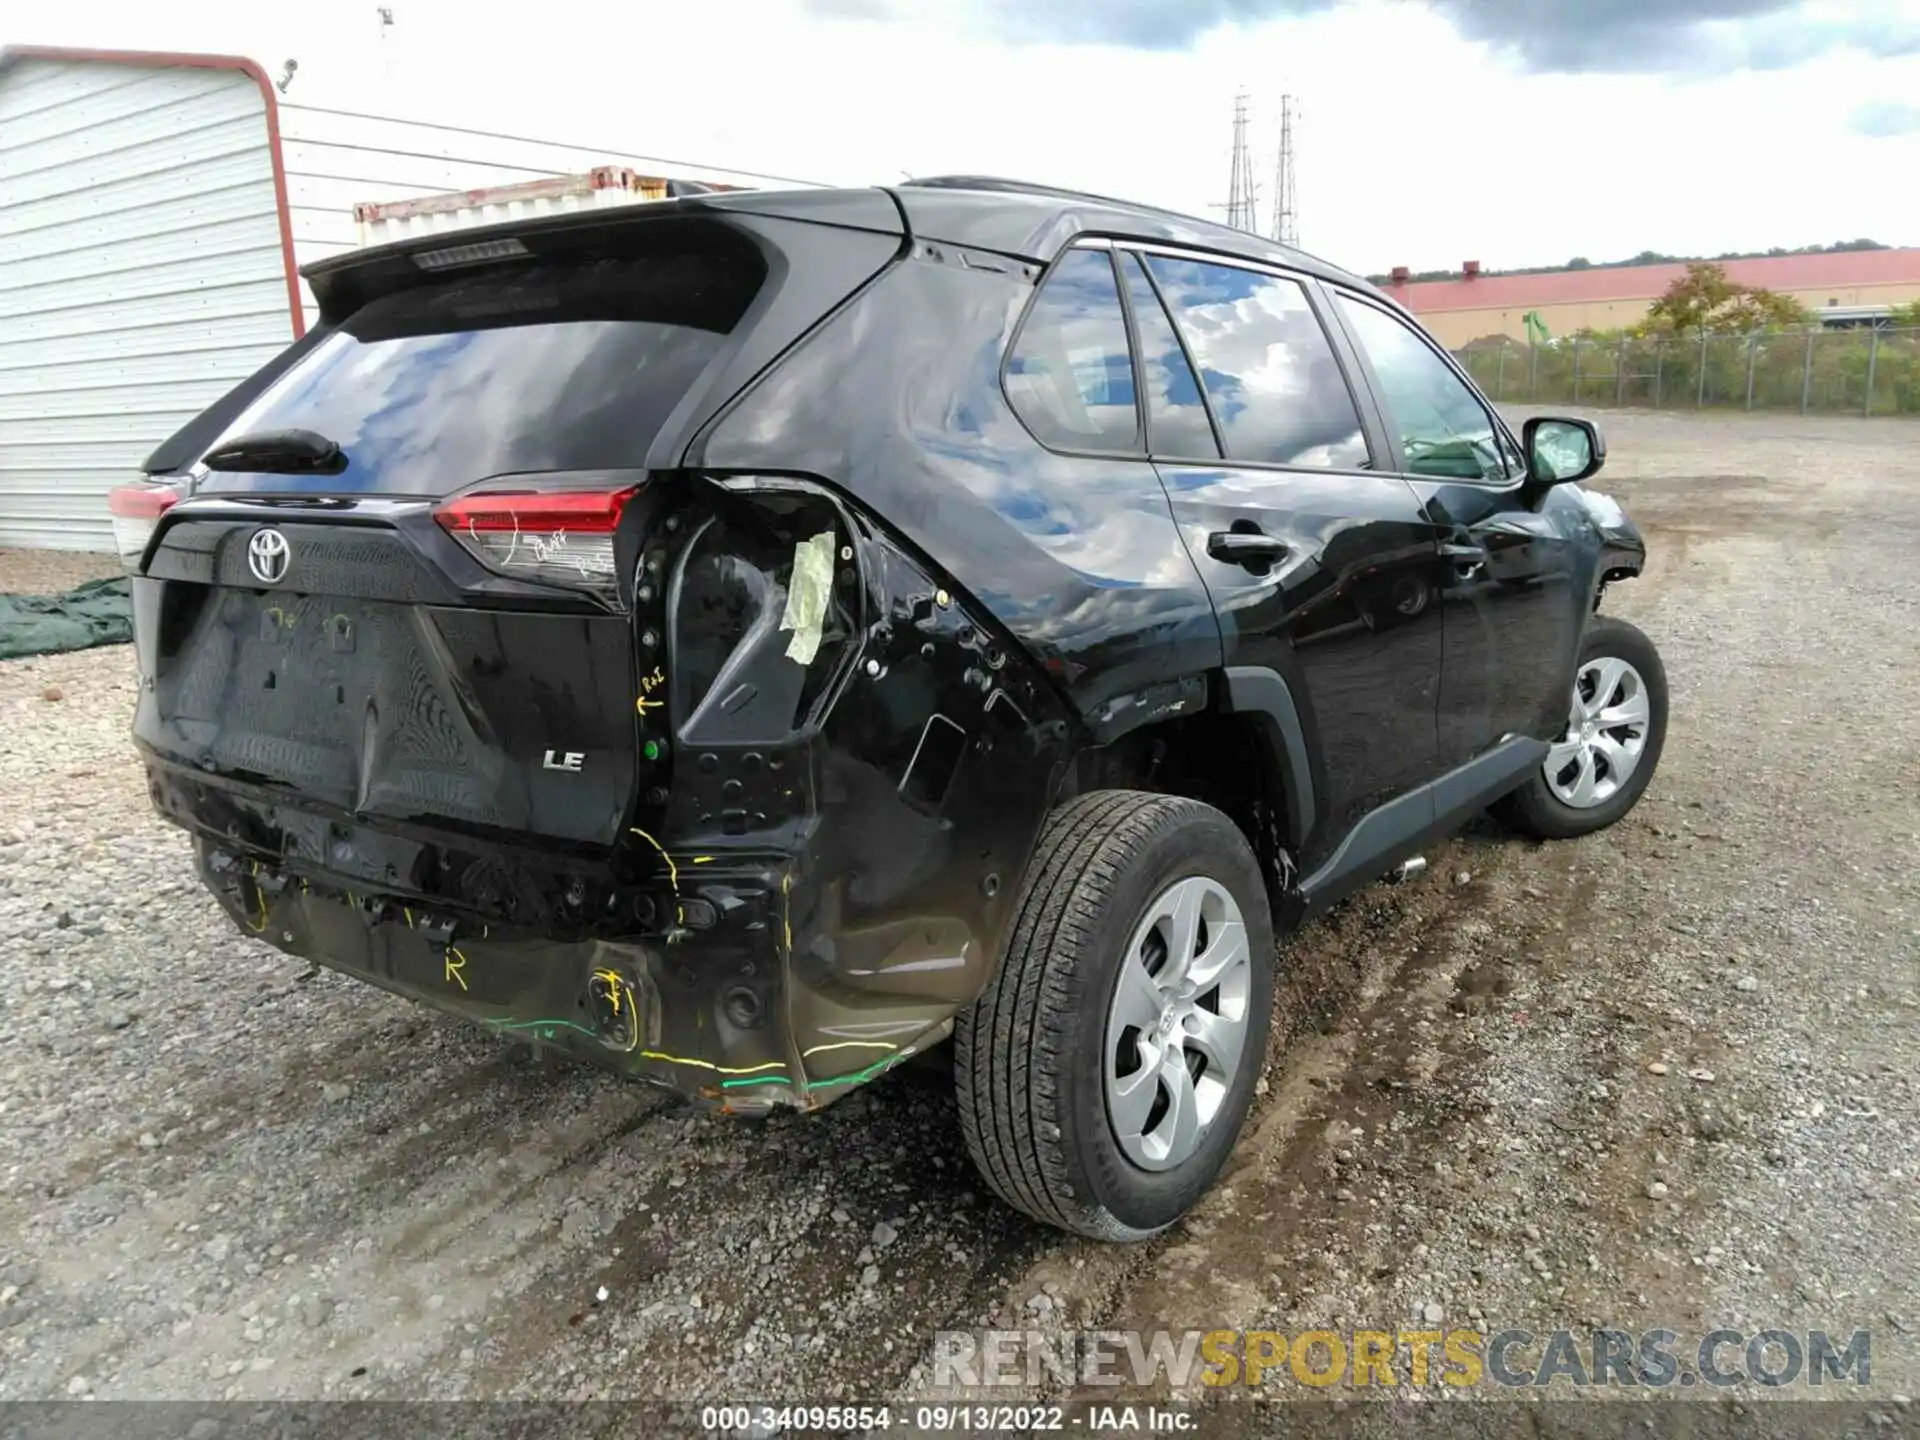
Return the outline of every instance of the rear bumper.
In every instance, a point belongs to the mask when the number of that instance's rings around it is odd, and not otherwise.
[[[502,1037],[546,1046],[629,1078],[668,1088],[697,1103],[735,1111],[758,1111],[779,1104],[815,1109],[947,1036],[953,1007],[934,1001],[866,1007],[859,1017],[797,1037],[788,1021],[792,1006],[783,954],[791,926],[791,870],[779,861],[703,867],[703,888],[724,887],[738,901],[700,932],[679,928],[655,938],[550,938],[355,890],[333,877],[313,878],[263,866],[200,836],[194,845],[200,877],[243,932],[286,952],[475,1023]]]

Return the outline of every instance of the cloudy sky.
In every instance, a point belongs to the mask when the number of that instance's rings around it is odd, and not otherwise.
[[[496,9],[470,0],[392,0],[393,26],[382,30],[373,0],[309,0],[280,6],[229,0],[66,0],[9,13],[0,41],[247,53],[275,71],[289,55],[301,63],[287,98],[829,182],[860,183],[959,171],[1004,174],[1117,194],[1202,214],[1227,198],[1233,95],[1248,92],[1263,221],[1270,196],[1279,94],[1299,97],[1299,225],[1305,247],[1361,271],[1452,266],[1470,257],[1495,267],[1623,257],[1645,249],[1692,253],[1820,243],[1859,236],[1920,245],[1920,0],[719,0],[709,3],[546,1]]]

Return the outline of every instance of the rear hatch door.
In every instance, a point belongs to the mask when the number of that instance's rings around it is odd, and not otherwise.
[[[609,851],[645,804],[641,772],[655,752],[639,678],[656,670],[658,636],[636,633],[629,616],[653,516],[677,481],[661,464],[754,373],[893,258],[898,235],[791,218],[681,210],[672,201],[661,218],[458,237],[459,245],[383,251],[317,278],[329,331],[170,443],[185,497],[164,513],[136,584],[136,626],[145,678],[135,733],[154,759],[204,789],[271,800],[330,823],[280,822],[319,863],[348,841],[342,824],[457,833],[572,853]],[[292,431],[338,446],[328,463],[268,461],[253,469],[206,465],[238,440]],[[207,830],[229,810],[180,817]]]

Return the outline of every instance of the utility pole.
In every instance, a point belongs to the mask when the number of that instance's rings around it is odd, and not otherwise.
[[[1225,205],[1225,223],[1230,227],[1252,233],[1258,230],[1257,201],[1247,137],[1247,95],[1243,92],[1234,97],[1233,143],[1229,197]]]
[[[1272,238],[1284,246],[1299,246],[1295,168],[1295,99],[1291,94],[1281,96],[1280,138],[1277,157],[1272,229]]]
[[[387,42],[388,31],[396,24],[393,7],[381,5],[375,7],[378,26],[380,65],[383,83],[387,91],[391,94],[393,78],[392,54]]]

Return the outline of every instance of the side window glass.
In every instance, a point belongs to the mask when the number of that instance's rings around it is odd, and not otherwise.
[[[1431,476],[1472,479],[1504,479],[1508,475],[1504,447],[1488,412],[1476,396],[1409,327],[1394,316],[1342,293],[1337,300],[1370,360],[1393,426],[1401,437],[1408,472]]]
[[[1127,253],[1121,258],[1138,338],[1140,382],[1146,398],[1152,447],[1157,454],[1183,458],[1218,459],[1220,453],[1196,377],[1137,254]]]
[[[1310,468],[1358,469],[1370,463],[1359,414],[1331,346],[1298,282],[1238,268],[1155,255],[1147,263],[1197,364],[1229,459]]]
[[[1070,250],[1050,271],[1014,343],[1006,369],[1006,390],[1016,411],[1038,439],[1053,449],[1127,451],[1139,449],[1139,424],[1126,326],[1111,262],[1106,250]]]

